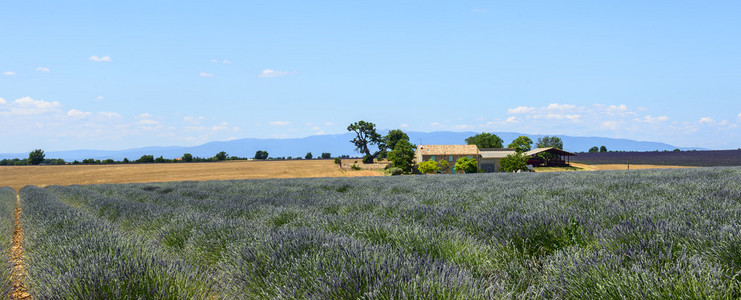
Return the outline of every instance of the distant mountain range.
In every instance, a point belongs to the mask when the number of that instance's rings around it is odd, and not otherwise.
[[[350,142],[354,137],[354,133],[331,135],[319,135],[302,138],[280,139],[267,139],[249,138],[227,141],[210,142],[202,145],[189,147],[176,146],[166,147],[147,147],[115,151],[101,150],[44,151],[47,158],[60,158],[68,161],[88,159],[108,159],[121,160],[125,158],[132,160],[138,159],[143,155],[153,155],[157,157],[173,158],[180,157],[185,153],[190,153],[194,156],[201,157],[212,157],[222,150],[232,156],[247,157],[253,157],[258,150],[268,151],[270,157],[305,156],[307,152],[311,152],[316,158],[323,152],[328,152],[335,156],[343,155],[360,156],[354,149],[354,145]],[[679,149],[684,150],[707,150],[700,148],[688,148],[678,147],[663,143],[596,137],[575,137],[559,135],[563,142],[566,151],[575,152],[585,152],[593,146],[606,146],[608,150],[617,151],[658,151]],[[413,144],[465,144],[464,139],[479,132],[407,132]],[[510,132],[494,132],[507,144],[520,135],[525,135],[531,138],[534,142],[544,135],[535,135]],[[24,158],[28,157],[28,153],[0,153],[0,159]]]

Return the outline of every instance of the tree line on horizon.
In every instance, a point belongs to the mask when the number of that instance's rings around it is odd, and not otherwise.
[[[142,155],[139,159],[133,160],[126,158],[122,160],[106,159],[96,159],[92,158],[68,162],[60,158],[45,158],[45,152],[41,149],[35,149],[29,153],[28,158],[22,158],[4,159],[0,160],[0,166],[4,165],[8,166],[13,165],[17,166],[24,165],[65,165],[69,164],[73,165],[102,164],[118,164],[141,163],[166,163],[199,162],[214,162],[230,160],[250,160],[246,157],[231,156],[224,151],[220,151],[212,157],[205,158],[194,156],[189,153],[184,153],[182,157],[171,159],[162,156],[156,157],[153,155]],[[315,158],[310,151],[303,157],[298,156],[296,157],[269,157],[268,151],[258,150],[252,159],[259,160],[287,160],[332,159],[331,153],[324,152],[319,156]],[[349,159],[350,155],[342,155],[337,158],[344,159]]]

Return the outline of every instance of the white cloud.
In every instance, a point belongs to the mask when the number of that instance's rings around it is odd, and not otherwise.
[[[144,119],[139,121],[138,120],[137,124],[144,125],[158,125],[161,123],[155,120],[148,119]]]
[[[8,76],[12,76],[16,75],[16,73],[12,71],[7,71],[3,73],[3,75]]]
[[[326,122],[325,125],[327,126],[331,126],[335,124],[332,122]],[[741,114],[738,115],[741,117]]]
[[[292,123],[288,121],[272,121],[267,124],[277,126],[284,126],[289,125]]]
[[[617,127],[618,123],[615,121],[604,121],[601,123],[601,127],[606,129],[615,130]]]
[[[508,113],[511,114],[522,114],[529,113],[535,110],[535,108],[534,107],[520,106],[519,107],[513,108],[508,109]]]
[[[438,122],[433,122],[428,125],[435,127],[442,125]]]
[[[0,98],[0,104],[5,104],[7,103],[6,100],[5,100],[2,98]],[[739,116],[741,119],[741,114]]]
[[[211,59],[211,62],[213,63],[217,63],[220,62],[216,59]]]
[[[53,102],[49,102],[42,100],[35,100],[29,97],[24,97],[14,101],[15,107],[11,111],[12,114],[28,115],[31,114],[40,114],[52,111],[56,109],[62,107],[60,103],[55,101]]]
[[[315,135],[324,135],[327,133],[324,131],[319,131],[315,133],[313,134]]]
[[[534,119],[547,119],[564,120],[564,119],[572,121],[578,121],[581,117],[581,115],[575,114],[568,114],[564,115],[564,114],[553,113],[549,113],[547,114],[538,114],[532,115],[533,120]]]
[[[452,128],[459,129],[468,129],[474,127],[466,124],[459,124],[461,125],[456,125]]]
[[[577,107],[575,105],[567,104],[550,103],[546,108],[548,110],[573,110]]]
[[[89,59],[90,61],[99,62],[112,62],[112,60],[109,56],[105,56],[99,57],[96,55],[92,55]]]
[[[104,97],[102,96],[98,96],[97,98],[96,96],[96,101],[100,101],[104,100]]]
[[[409,126],[409,124],[403,123],[398,126],[401,128],[408,128]]]
[[[706,123],[714,123],[715,121],[715,120],[709,117],[705,117],[701,118],[698,122],[701,124]]]
[[[505,123],[514,123],[518,122],[517,118],[514,116],[512,116],[508,118],[505,121]],[[487,125],[492,125],[490,124],[488,123],[494,123],[492,122],[488,122]]]
[[[740,119],[741,119],[741,113],[739,113],[737,117]]]
[[[212,77],[215,75],[212,73],[200,72],[200,76],[203,77]]]
[[[280,71],[268,69],[264,69],[258,76],[259,77],[265,78],[278,77],[282,76],[295,74],[297,73],[296,71],[290,72],[284,71]]]
[[[648,115],[644,117],[642,121],[648,123],[655,123],[664,122],[669,120],[669,117],[665,116],[653,117],[650,115]]]
[[[84,112],[76,109],[72,109],[67,112],[67,116],[69,117],[78,119],[83,118],[89,117],[92,114],[89,112]]]
[[[140,118],[151,118],[152,116],[151,114],[147,113],[143,113],[138,116]]]
[[[101,116],[108,118],[119,118],[123,117],[118,113],[114,112],[99,112],[98,114]]]
[[[45,67],[38,67],[37,66],[36,71],[44,72],[48,72],[46,73],[50,72],[50,69]]]
[[[222,60],[222,64],[232,64],[232,62],[228,60],[224,59],[226,60]]]
[[[210,128],[213,130],[226,130],[230,128],[228,128],[228,124],[227,122],[223,122],[218,125],[215,125]]]
[[[183,121],[196,125],[200,124],[201,120],[202,121],[206,119],[202,116],[195,117],[193,116],[187,116],[183,118]]]

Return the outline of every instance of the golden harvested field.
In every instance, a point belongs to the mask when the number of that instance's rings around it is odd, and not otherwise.
[[[383,172],[372,170],[346,171],[338,168],[332,160],[295,160],[293,161],[233,161],[198,163],[129,164],[95,165],[32,166],[0,166],[0,186],[8,186],[17,189],[27,185],[45,186],[52,185],[98,184],[107,183],[133,183],[179,181],[191,181],[247,179],[282,178],[329,177],[382,176]]]

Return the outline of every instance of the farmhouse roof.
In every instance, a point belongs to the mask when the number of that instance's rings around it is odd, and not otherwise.
[[[550,148],[538,148],[525,152],[526,157],[527,156],[532,156],[541,153],[545,152],[549,152],[557,155],[566,156],[576,156],[576,154],[561,150],[553,147],[548,147]]]
[[[475,145],[419,145],[416,150],[422,155],[477,155],[480,153],[478,147]]]
[[[499,159],[504,158],[508,155],[514,154],[517,152],[513,149],[509,148],[481,148],[480,152],[482,159]]]

